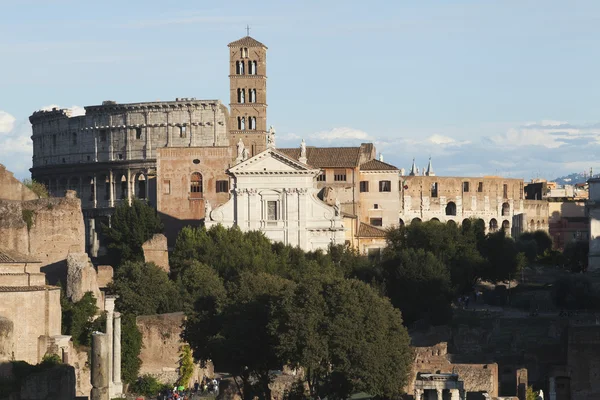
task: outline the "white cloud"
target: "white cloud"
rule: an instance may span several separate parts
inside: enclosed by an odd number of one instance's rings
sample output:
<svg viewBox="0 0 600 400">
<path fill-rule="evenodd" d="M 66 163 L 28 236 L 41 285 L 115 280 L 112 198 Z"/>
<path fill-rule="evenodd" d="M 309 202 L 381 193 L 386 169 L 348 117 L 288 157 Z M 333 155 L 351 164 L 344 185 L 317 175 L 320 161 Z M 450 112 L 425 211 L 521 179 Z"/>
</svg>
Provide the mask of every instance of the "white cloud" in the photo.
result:
<svg viewBox="0 0 600 400">
<path fill-rule="evenodd" d="M 499 146 L 510 147 L 539 146 L 545 147 L 551 149 L 559 148 L 575 141 L 586 141 L 590 140 L 600 144 L 600 128 L 595 125 L 581 126 L 571 125 L 567 122 L 559 121 L 546 120 L 536 123 L 528 123 L 521 126 L 510 129 L 504 134 L 491 137 L 492 142 Z"/>
<path fill-rule="evenodd" d="M 339 127 L 326 131 L 320 131 L 310 135 L 310 138 L 320 140 L 324 140 L 328 141 L 349 139 L 350 140 L 354 140 L 373 141 L 376 139 L 365 132 L 357 129 L 346 127 Z"/>
<path fill-rule="evenodd" d="M 13 128 L 16 120 L 12 115 L 4 111 L 0 110 L 0 133 L 6 133 L 10 132 Z"/>
<path fill-rule="evenodd" d="M 0 162 L 9 170 L 14 173 L 17 178 L 22 179 L 30 176 L 29 169 L 31 167 L 32 147 L 32 143 L 30 138 L 31 134 L 31 127 L 28 120 L 21 120 L 16 124 L 13 123 L 11 129 L 0 135 Z"/>
</svg>

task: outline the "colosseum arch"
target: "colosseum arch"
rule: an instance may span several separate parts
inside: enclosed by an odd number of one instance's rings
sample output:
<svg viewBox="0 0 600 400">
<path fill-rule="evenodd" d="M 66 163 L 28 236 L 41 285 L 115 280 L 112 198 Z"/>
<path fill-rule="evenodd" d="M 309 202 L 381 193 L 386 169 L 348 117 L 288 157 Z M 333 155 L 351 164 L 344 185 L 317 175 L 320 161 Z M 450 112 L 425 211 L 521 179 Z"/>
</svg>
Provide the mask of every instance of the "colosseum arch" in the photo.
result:
<svg viewBox="0 0 600 400">
<path fill-rule="evenodd" d="M 438 218 L 434 217 L 435 218 L 431 218 L 430 221 L 440 222 L 440 220 Z"/>
<path fill-rule="evenodd" d="M 147 185 L 147 181 L 145 175 L 142 173 L 140 173 L 136 175 L 135 184 L 135 197 L 139 199 L 146 199 Z"/>
<path fill-rule="evenodd" d="M 120 181 L 118 196 L 117 194 L 117 199 L 119 199 L 123 200 L 128 198 L 128 183 L 126 175 L 122 174 L 119 180 L 119 183 Z"/>
<path fill-rule="evenodd" d="M 492 232 L 496 232 L 498 229 L 498 223 L 496 219 L 494 218 L 492 218 L 489 223 L 489 231 Z"/>
<path fill-rule="evenodd" d="M 401 227 L 405 225 L 405 223 L 402 218 L 399 218 L 399 223 L 397 224 Z"/>
<path fill-rule="evenodd" d="M 457 208 L 455 203 L 451 201 L 447 203 L 445 211 L 445 215 L 452 216 L 456 216 L 457 214 Z"/>
<path fill-rule="evenodd" d="M 502 205 L 502 216 L 509 216 L 510 214 L 510 206 L 508 202 L 504 202 Z"/>
<path fill-rule="evenodd" d="M 411 221 L 411 224 L 416 223 L 420 223 L 423 221 L 420 218 L 416 217 L 417 218 L 413 218 Z"/>
<path fill-rule="evenodd" d="M 453 220 L 448 220 L 447 223 L 447 225 L 455 227 L 457 226 L 456 222 Z"/>
<path fill-rule="evenodd" d="M 503 229 L 505 233 L 509 234 L 510 232 L 510 222 L 508 220 L 504 220 L 502 223 L 502 229 Z"/>
</svg>

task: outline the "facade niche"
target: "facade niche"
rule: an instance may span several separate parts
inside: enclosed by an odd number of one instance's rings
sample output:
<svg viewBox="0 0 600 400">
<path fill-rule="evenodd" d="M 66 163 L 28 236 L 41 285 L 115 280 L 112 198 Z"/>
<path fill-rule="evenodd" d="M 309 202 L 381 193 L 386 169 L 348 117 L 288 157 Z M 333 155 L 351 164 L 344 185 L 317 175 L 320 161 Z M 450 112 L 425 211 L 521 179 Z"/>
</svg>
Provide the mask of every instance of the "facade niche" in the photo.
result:
<svg viewBox="0 0 600 400">
<path fill-rule="evenodd" d="M 451 216 L 456 216 L 457 214 L 457 208 L 455 203 L 453 202 L 449 202 L 446 207 L 445 212 L 446 215 Z"/>
</svg>

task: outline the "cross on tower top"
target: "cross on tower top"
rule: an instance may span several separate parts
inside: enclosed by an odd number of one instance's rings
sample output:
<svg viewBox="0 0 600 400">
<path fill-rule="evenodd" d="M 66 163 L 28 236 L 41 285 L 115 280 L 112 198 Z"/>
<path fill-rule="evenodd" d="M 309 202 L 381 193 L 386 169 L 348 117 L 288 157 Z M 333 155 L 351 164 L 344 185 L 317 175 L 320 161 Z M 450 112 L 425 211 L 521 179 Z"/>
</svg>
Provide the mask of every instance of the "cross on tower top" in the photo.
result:
<svg viewBox="0 0 600 400">
<path fill-rule="evenodd" d="M 246 27 L 247 32 L 247 36 L 249 36 L 250 28 L 248 24 Z"/>
</svg>

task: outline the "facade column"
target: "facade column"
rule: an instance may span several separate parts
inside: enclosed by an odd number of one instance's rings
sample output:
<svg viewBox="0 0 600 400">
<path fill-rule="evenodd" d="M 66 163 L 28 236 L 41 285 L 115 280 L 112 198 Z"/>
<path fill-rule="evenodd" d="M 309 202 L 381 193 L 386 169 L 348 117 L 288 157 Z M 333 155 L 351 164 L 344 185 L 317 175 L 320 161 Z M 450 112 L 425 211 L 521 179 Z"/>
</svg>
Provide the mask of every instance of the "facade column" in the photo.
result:
<svg viewBox="0 0 600 400">
<path fill-rule="evenodd" d="M 145 169 L 144 171 L 145 185 L 145 198 L 146 202 L 150 203 L 149 194 L 149 169 Z M 158 187 L 158 183 L 156 183 L 156 187 Z"/>
<path fill-rule="evenodd" d="M 118 312 L 114 312 L 114 326 L 113 349 L 113 376 L 112 376 L 114 391 L 114 395 L 118 395 L 122 393 L 123 389 L 121 379 L 121 314 Z"/>
<path fill-rule="evenodd" d="M 443 400 L 443 389 L 437 388 L 436 390 L 437 396 L 437 400 Z"/>
<path fill-rule="evenodd" d="M 422 400 L 423 392 L 423 390 L 421 389 L 414 389 L 414 400 Z"/>
<path fill-rule="evenodd" d="M 127 200 L 129 205 L 131 205 L 132 195 L 132 190 L 133 186 L 131 180 L 131 171 L 128 167 L 127 172 Z"/>
<path fill-rule="evenodd" d="M 92 199 L 94 208 L 97 208 L 97 178 L 95 173 L 93 176 L 92 188 L 93 192 L 93 197 Z"/>
<path fill-rule="evenodd" d="M 109 207 L 114 207 L 114 178 L 112 169 L 110 170 L 109 171 Z"/>
<path fill-rule="evenodd" d="M 549 400 L 556 400 L 556 378 L 554 377 L 550 377 L 549 380 Z"/>
<path fill-rule="evenodd" d="M 108 369 L 109 391 L 112 398 L 113 392 L 113 382 L 112 378 L 113 374 L 113 324 L 115 301 L 118 297 L 114 295 L 110 295 L 105 297 L 105 309 L 107 321 L 106 322 L 106 334 L 107 338 L 108 358 Z"/>
<path fill-rule="evenodd" d="M 452 400 L 460 400 L 460 396 L 459 389 L 450 389 L 451 399 Z"/>
</svg>

